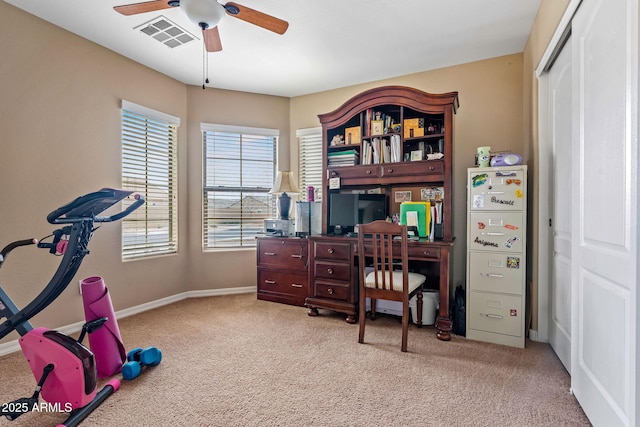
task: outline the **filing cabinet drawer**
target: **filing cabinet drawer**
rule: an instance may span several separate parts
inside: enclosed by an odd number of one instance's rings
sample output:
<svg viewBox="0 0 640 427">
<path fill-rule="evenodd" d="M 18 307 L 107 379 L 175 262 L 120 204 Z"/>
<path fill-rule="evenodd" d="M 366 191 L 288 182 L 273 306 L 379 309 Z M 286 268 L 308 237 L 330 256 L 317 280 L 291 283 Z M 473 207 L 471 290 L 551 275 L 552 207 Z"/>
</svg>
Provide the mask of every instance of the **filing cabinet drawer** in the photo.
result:
<svg viewBox="0 0 640 427">
<path fill-rule="evenodd" d="M 292 239 L 265 238 L 258 240 L 257 251 L 257 264 L 261 266 L 266 266 L 291 269 L 302 271 L 306 271 L 308 248 L 307 240 L 301 239 Z"/>
<path fill-rule="evenodd" d="M 521 254 L 488 253 L 482 252 L 469 252 L 469 261 L 470 265 L 468 282 L 472 291 L 484 291 L 513 294 L 520 295 L 524 294 L 523 283 L 524 285 L 525 260 Z"/>
<path fill-rule="evenodd" d="M 336 263 L 331 262 L 315 261 L 314 266 L 314 277 L 319 278 L 329 279 L 337 281 L 344 281 L 350 283 L 351 279 L 351 268 L 350 264 Z"/>
<path fill-rule="evenodd" d="M 468 306 L 469 310 L 467 314 L 469 320 L 468 324 L 470 328 L 482 331 L 519 337 L 523 335 L 523 321 L 524 311 L 522 305 L 522 297 L 489 293 L 477 292 L 471 291 Z"/>
<path fill-rule="evenodd" d="M 468 250 L 495 251 L 522 253 L 524 240 L 523 229 L 523 213 L 519 212 L 471 212 L 469 217 L 468 244 Z"/>
<path fill-rule="evenodd" d="M 469 200 L 468 202 L 470 211 L 483 210 L 513 210 L 518 211 L 523 210 L 526 206 L 526 189 L 525 172 L 522 170 L 507 170 L 503 171 L 491 170 L 482 170 L 471 173 L 469 185 Z"/>
<path fill-rule="evenodd" d="M 349 262 L 351 259 L 351 243 L 347 242 L 315 242 L 314 240 L 313 245 L 314 255 L 315 259 L 338 260 Z"/>
<path fill-rule="evenodd" d="M 295 296 L 304 297 L 308 294 L 307 277 L 306 272 L 297 273 L 285 272 L 259 268 L 258 271 L 258 292 L 264 292 L 284 294 Z"/>
<path fill-rule="evenodd" d="M 320 298 L 324 298 L 343 301 L 348 301 L 351 285 L 350 283 L 343 283 L 345 284 L 323 282 L 321 281 L 316 281 L 314 287 L 315 285 L 315 297 Z"/>
</svg>

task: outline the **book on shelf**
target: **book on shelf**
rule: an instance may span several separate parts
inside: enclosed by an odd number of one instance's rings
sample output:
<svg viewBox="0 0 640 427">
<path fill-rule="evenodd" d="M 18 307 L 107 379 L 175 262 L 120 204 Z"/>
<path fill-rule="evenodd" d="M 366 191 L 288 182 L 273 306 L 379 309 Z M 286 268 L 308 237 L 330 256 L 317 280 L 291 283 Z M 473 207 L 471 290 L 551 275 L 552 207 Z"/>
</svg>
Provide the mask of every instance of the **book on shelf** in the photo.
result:
<svg viewBox="0 0 640 427">
<path fill-rule="evenodd" d="M 360 156 L 357 150 L 351 150 L 339 151 L 327 153 L 328 162 L 328 166 L 351 166 L 356 165 L 360 163 Z"/>
</svg>

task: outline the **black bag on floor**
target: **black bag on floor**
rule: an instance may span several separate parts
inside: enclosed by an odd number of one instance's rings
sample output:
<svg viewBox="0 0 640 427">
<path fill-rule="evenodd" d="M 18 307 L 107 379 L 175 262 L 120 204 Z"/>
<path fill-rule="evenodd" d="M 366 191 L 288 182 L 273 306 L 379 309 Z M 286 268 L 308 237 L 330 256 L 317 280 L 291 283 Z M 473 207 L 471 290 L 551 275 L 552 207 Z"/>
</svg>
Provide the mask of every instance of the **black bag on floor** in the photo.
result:
<svg viewBox="0 0 640 427">
<path fill-rule="evenodd" d="M 462 336 L 466 336 L 466 311 L 465 296 L 465 292 L 464 288 L 460 284 L 456 288 L 454 295 L 453 314 L 452 312 L 453 324 L 453 330 L 454 334 Z"/>
</svg>

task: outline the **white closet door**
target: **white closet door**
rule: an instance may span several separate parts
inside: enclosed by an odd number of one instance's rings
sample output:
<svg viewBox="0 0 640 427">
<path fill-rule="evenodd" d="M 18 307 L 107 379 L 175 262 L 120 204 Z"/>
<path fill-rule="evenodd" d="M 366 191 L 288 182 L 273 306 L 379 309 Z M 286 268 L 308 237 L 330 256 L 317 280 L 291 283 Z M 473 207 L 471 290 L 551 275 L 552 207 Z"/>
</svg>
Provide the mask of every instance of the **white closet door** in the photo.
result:
<svg viewBox="0 0 640 427">
<path fill-rule="evenodd" d="M 572 58 L 570 41 L 568 42 L 556 58 L 548 76 L 548 93 L 550 122 L 549 131 L 552 158 L 551 177 L 552 187 L 551 206 L 552 216 L 549 220 L 551 247 L 549 251 L 550 281 L 549 342 L 568 372 L 571 372 L 571 231 L 572 217 L 571 213 L 572 127 L 572 81 L 571 62 Z"/>
<path fill-rule="evenodd" d="M 573 82 L 573 133 L 575 160 L 572 172 L 573 221 L 572 228 L 573 281 L 572 296 L 574 308 L 571 321 L 572 360 L 571 364 L 572 390 L 594 426 L 636 425 L 637 303 L 638 254 L 637 250 L 638 164 L 637 138 L 638 108 L 638 0 L 584 0 L 572 20 Z"/>
</svg>

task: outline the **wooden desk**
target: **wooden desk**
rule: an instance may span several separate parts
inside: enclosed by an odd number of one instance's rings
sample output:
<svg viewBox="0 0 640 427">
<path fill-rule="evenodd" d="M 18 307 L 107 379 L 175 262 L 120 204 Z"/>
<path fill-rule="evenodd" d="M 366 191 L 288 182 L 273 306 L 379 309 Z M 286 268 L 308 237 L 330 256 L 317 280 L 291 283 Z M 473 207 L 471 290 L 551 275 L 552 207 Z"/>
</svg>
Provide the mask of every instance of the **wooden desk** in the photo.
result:
<svg viewBox="0 0 640 427">
<path fill-rule="evenodd" d="M 319 308 L 341 312 L 347 314 L 346 321 L 350 323 L 357 323 L 358 302 L 357 238 L 337 236 L 310 236 L 309 241 L 308 295 L 305 301 L 305 306 L 309 308 L 308 315 L 317 317 Z M 450 251 L 454 242 L 437 241 L 433 242 L 422 240 L 409 242 L 409 257 L 410 261 L 428 262 L 431 266 L 431 271 L 437 271 L 440 303 L 436 324 L 438 339 L 446 341 L 450 340 L 450 332 L 452 327 L 449 311 Z"/>
</svg>

